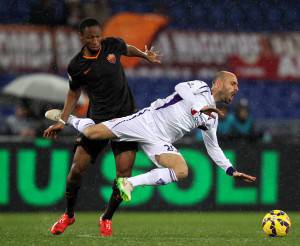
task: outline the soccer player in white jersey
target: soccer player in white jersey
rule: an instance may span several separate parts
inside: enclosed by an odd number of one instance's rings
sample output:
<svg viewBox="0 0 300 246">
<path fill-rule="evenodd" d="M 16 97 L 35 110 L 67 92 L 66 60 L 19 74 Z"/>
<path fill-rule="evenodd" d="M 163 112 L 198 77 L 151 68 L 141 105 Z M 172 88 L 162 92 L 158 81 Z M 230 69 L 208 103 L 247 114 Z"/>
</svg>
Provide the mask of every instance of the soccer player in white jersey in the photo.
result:
<svg viewBox="0 0 300 246">
<path fill-rule="evenodd" d="M 119 178 L 117 182 L 120 193 L 123 200 L 127 201 L 131 200 L 131 193 L 134 187 L 142 185 L 162 185 L 177 181 L 188 176 L 188 167 L 184 159 L 172 143 L 183 137 L 187 133 L 196 128 L 201 129 L 206 148 L 209 155 L 215 163 L 223 169 L 229 175 L 250 182 L 254 182 L 257 178 L 237 171 L 226 157 L 218 144 L 216 132 L 218 123 L 218 118 L 221 113 L 216 107 L 216 102 L 230 103 L 238 91 L 238 84 L 237 77 L 232 72 L 222 71 L 217 73 L 213 81 L 211 90 L 205 82 L 197 80 L 179 83 L 175 88 L 175 92 L 166 98 L 154 101 L 151 106 L 129 116 L 115 119 L 96 124 L 90 118 L 78 118 L 71 115 L 67 123 L 71 125 L 90 139 L 112 139 L 116 141 L 134 141 L 139 142 L 140 146 L 157 167 L 149 172 L 129 178 Z M 53 120 L 60 120 L 60 110 L 54 110 L 47 111 L 46 117 Z M 56 138 L 56 131 L 50 128 L 44 131 L 44 137 L 51 138 Z"/>
</svg>

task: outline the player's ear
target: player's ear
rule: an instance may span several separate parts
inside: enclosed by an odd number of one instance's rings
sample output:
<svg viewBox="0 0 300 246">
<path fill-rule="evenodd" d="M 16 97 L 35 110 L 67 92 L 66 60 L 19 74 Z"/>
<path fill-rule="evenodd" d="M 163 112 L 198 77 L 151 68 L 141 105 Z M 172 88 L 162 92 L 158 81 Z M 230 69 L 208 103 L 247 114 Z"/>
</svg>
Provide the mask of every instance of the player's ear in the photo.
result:
<svg viewBox="0 0 300 246">
<path fill-rule="evenodd" d="M 215 81 L 215 85 L 217 89 L 220 89 L 222 84 L 222 81 L 220 79 L 216 79 Z"/>
</svg>

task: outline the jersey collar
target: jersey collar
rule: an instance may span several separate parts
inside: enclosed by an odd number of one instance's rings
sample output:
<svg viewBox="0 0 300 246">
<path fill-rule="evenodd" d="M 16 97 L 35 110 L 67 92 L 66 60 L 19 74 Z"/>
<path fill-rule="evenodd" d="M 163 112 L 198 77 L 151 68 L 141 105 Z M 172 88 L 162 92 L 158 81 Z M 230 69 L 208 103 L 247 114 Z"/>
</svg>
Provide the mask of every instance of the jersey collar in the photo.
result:
<svg viewBox="0 0 300 246">
<path fill-rule="evenodd" d="M 101 51 L 101 47 L 98 52 L 95 56 L 85 56 L 84 54 L 84 50 L 85 46 L 84 46 L 81 51 L 82 53 L 82 57 L 85 59 L 97 59 Z"/>
</svg>

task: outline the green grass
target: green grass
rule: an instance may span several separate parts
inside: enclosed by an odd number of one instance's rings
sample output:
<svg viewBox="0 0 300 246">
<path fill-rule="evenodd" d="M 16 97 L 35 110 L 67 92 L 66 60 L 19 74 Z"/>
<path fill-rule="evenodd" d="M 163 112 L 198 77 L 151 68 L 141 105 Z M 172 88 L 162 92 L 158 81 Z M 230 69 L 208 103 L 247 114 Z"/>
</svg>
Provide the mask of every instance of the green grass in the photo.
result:
<svg viewBox="0 0 300 246">
<path fill-rule="evenodd" d="M 264 214 L 255 212 L 229 213 L 221 213 L 198 212 L 190 213 L 180 212 L 176 213 L 172 212 L 156 213 L 130 213 L 120 212 L 115 215 L 113 227 L 114 231 L 114 236 L 109 238 L 101 238 L 98 234 L 98 226 L 97 226 L 99 214 L 95 213 L 77 213 L 77 222 L 67 229 L 64 234 L 57 236 L 52 236 L 49 232 L 49 228 L 56 220 L 61 215 L 56 213 L 0 213 L 0 245 L 12 245 L 16 246 L 21 245 L 78 245 L 82 246 L 99 245 L 115 245 L 126 246 L 147 245 L 151 246 L 158 245 L 168 245 L 172 246 L 181 245 L 200 245 L 227 246 L 252 245 L 257 246 L 262 245 L 267 246 L 286 245 L 288 246 L 299 245 L 300 230 L 298 228 L 300 224 L 300 213 L 289 213 L 292 223 L 292 227 L 288 236 L 283 238 L 269 238 L 264 235 L 261 229 L 261 221 Z"/>
</svg>

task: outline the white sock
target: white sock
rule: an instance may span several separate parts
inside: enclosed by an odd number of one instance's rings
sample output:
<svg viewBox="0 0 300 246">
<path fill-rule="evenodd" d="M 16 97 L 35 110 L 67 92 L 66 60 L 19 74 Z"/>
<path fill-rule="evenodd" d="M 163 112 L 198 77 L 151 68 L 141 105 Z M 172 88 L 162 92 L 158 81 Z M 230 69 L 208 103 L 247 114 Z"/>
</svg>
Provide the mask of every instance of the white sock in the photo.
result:
<svg viewBox="0 0 300 246">
<path fill-rule="evenodd" d="M 165 168 L 156 168 L 144 174 L 138 175 L 127 179 L 132 185 L 134 187 L 142 185 L 164 185 L 169 183 L 178 181 L 178 180 L 173 169 Z"/>
<path fill-rule="evenodd" d="M 88 127 L 88 126 L 95 125 L 95 123 L 92 119 L 88 118 L 79 118 L 72 115 L 68 118 L 68 119 L 67 123 L 71 125 L 80 132 L 82 133 L 84 130 L 84 129 Z"/>
</svg>

